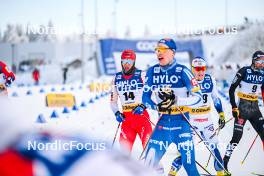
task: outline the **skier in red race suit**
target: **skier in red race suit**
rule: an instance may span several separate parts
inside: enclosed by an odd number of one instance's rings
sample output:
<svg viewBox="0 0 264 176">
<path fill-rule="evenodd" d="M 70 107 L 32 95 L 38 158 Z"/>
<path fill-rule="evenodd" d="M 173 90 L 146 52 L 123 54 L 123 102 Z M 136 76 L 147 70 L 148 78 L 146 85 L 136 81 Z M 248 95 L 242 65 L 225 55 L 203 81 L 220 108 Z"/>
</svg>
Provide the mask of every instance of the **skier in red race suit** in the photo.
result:
<svg viewBox="0 0 264 176">
<path fill-rule="evenodd" d="M 15 76 L 13 72 L 8 69 L 6 64 L 2 61 L 0 61 L 0 93 L 1 97 L 3 95 L 7 95 L 7 86 L 8 88 L 15 79 Z"/>
<path fill-rule="evenodd" d="M 142 145 L 144 148 L 152 132 L 151 124 L 149 119 L 149 115 L 145 108 L 142 108 L 143 110 L 141 115 L 134 111 L 135 108 L 142 105 L 143 83 L 144 85 L 145 73 L 141 70 L 137 69 L 135 66 L 136 55 L 133 50 L 125 50 L 122 52 L 121 59 L 122 71 L 117 73 L 114 78 L 112 83 L 111 102 L 111 106 L 112 110 L 116 117 L 116 120 L 120 123 L 122 123 L 121 127 L 120 142 L 121 146 L 126 148 L 131 152 L 137 133 L 142 141 Z M 119 111 L 118 103 L 118 99 L 119 97 L 122 107 Z"/>
</svg>

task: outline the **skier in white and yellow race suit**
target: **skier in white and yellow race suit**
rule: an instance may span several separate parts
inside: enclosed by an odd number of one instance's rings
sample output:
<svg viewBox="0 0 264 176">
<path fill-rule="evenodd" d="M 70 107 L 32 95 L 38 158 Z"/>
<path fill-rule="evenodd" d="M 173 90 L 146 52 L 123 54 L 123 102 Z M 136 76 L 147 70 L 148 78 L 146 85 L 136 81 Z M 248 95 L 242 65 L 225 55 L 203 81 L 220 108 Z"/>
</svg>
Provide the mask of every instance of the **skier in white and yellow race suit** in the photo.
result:
<svg viewBox="0 0 264 176">
<path fill-rule="evenodd" d="M 224 175 L 223 162 L 218 148 L 217 147 L 218 140 L 214 129 L 214 125 L 211 116 L 211 106 L 212 100 L 215 108 L 219 115 L 219 129 L 222 129 L 225 125 L 225 118 L 221 101 L 218 95 L 218 91 L 216 87 L 216 83 L 215 79 L 210 76 L 211 75 L 205 73 L 206 71 L 206 63 L 204 59 L 200 57 L 195 57 L 192 62 L 192 71 L 195 77 L 198 82 L 202 92 L 203 102 L 203 106 L 198 108 L 192 108 L 190 111 L 190 122 L 200 135 L 203 139 L 206 145 L 209 145 L 217 159 L 215 159 L 214 163 L 214 167 L 217 173 L 217 176 L 221 176 Z M 176 176 L 178 171 L 182 165 L 181 156 L 176 157 L 172 164 L 171 169 L 168 176 Z M 218 162 L 220 160 L 221 164 Z"/>
</svg>

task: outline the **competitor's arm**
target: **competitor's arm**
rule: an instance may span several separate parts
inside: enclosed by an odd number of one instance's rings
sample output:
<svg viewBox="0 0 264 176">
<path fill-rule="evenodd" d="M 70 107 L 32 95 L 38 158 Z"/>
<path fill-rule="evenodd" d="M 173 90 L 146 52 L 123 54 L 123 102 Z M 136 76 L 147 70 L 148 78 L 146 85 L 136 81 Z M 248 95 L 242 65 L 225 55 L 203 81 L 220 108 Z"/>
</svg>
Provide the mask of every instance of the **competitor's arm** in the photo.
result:
<svg viewBox="0 0 264 176">
<path fill-rule="evenodd" d="M 146 72 L 145 71 L 141 71 L 141 77 L 140 75 L 141 83 L 138 83 L 138 87 L 137 91 L 139 91 L 139 94 L 143 96 L 144 91 L 144 87 L 146 79 Z M 142 102 L 142 97 L 141 100 Z M 143 105 L 143 102 L 142 103 Z"/>
<path fill-rule="evenodd" d="M 145 83 L 146 77 L 146 73 L 147 72 L 143 71 L 141 73 L 141 78 L 143 85 Z"/>
<path fill-rule="evenodd" d="M 111 108 L 116 117 L 116 120 L 120 123 L 122 123 L 123 122 L 125 118 L 124 114 L 119 111 L 118 104 L 118 93 L 115 83 L 115 76 L 112 82 L 111 89 L 112 87 L 111 94 L 111 98 L 110 102 Z"/>
<path fill-rule="evenodd" d="M 222 113 L 223 112 L 223 108 L 221 100 L 218 95 L 218 90 L 216 86 L 217 86 L 216 83 L 215 79 L 213 78 L 212 77 L 213 88 L 211 96 L 214 104 L 214 106 L 218 113 Z"/>
<path fill-rule="evenodd" d="M 6 66 L 7 68 L 6 64 L 1 61 L 0 62 L 0 73 L 4 73 L 6 76 L 6 69 L 7 71 Z"/>
<path fill-rule="evenodd" d="M 7 68 L 7 66 L 4 62 L 0 61 L 0 73 L 3 73 L 5 77 L 6 82 L 5 83 L 6 86 L 10 86 L 11 84 L 15 79 L 15 74 Z"/>
<path fill-rule="evenodd" d="M 111 108 L 114 114 L 118 111 L 119 111 L 118 104 L 118 94 L 117 89 L 115 83 L 115 76 L 114 78 L 111 85 L 111 97 L 110 102 Z"/>
<path fill-rule="evenodd" d="M 15 77 L 13 72 L 11 70 L 10 72 L 6 64 L 5 63 L 0 61 L 0 73 L 2 73 L 7 77 L 12 76 L 10 77 Z"/>
<path fill-rule="evenodd" d="M 151 79 L 152 75 L 152 71 L 153 70 L 149 69 L 144 80 L 145 81 L 144 83 L 143 92 L 142 99 L 142 103 L 145 107 L 156 110 L 156 106 L 155 102 L 151 99 L 152 91 L 151 89 L 152 85 Z"/>
<path fill-rule="evenodd" d="M 264 82 L 261 87 L 261 91 L 263 103 L 264 103 Z"/>
<path fill-rule="evenodd" d="M 182 97 L 178 97 L 177 101 L 177 105 L 180 106 L 201 106 L 202 100 L 202 94 L 199 86 L 192 73 L 186 68 L 184 68 L 182 72 L 182 79 L 187 88 L 190 93 L 190 97 L 185 97 L 187 98 Z"/>
<path fill-rule="evenodd" d="M 214 106 L 217 111 L 219 115 L 219 121 L 218 119 L 219 129 L 220 129 L 224 128 L 225 124 L 225 115 L 223 109 L 222 103 L 220 97 L 219 99 L 218 93 L 216 82 L 214 78 L 212 78 L 213 88 L 211 96 L 214 104 Z"/>
<path fill-rule="evenodd" d="M 237 108 L 237 105 L 235 99 L 235 91 L 237 87 L 240 83 L 243 77 L 245 70 L 244 66 L 243 68 L 242 68 L 237 72 L 235 77 L 234 78 L 230 87 L 229 92 L 230 101 L 232 108 Z"/>
</svg>

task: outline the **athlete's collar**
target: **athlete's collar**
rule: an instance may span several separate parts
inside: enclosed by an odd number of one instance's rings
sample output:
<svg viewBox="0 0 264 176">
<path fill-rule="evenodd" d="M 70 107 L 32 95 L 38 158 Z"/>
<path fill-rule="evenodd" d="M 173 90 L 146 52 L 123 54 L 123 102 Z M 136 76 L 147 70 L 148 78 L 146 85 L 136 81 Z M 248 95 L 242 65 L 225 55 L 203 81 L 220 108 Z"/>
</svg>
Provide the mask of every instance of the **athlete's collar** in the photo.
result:
<svg viewBox="0 0 264 176">
<path fill-rule="evenodd" d="M 251 69 L 255 72 L 259 73 L 264 74 L 264 70 L 262 69 L 256 69 L 252 63 L 251 68 Z"/>
<path fill-rule="evenodd" d="M 132 72 L 129 74 L 125 74 L 122 72 L 121 72 L 122 74 L 122 78 L 127 79 L 125 80 L 131 79 L 134 75 L 135 77 L 135 75 L 138 70 L 136 67 L 134 67 L 133 72 Z"/>
<path fill-rule="evenodd" d="M 203 82 L 204 81 L 204 77 L 202 80 L 198 80 L 196 79 L 199 84 Z"/>
<path fill-rule="evenodd" d="M 175 57 L 172 61 L 172 63 L 165 66 L 160 66 L 162 71 L 167 71 L 168 70 L 177 64 Z"/>
</svg>

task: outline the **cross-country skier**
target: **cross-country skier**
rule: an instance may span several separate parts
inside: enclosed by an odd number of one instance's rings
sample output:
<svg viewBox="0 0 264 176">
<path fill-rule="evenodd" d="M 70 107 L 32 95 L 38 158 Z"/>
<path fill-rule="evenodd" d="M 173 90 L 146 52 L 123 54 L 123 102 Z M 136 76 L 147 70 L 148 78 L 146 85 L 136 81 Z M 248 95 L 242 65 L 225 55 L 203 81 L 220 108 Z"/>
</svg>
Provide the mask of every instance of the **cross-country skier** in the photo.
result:
<svg viewBox="0 0 264 176">
<path fill-rule="evenodd" d="M 159 110 L 160 118 L 153 132 L 146 149 L 145 164 L 156 169 L 159 167 L 159 163 L 167 148 L 171 143 L 175 143 L 182 157 L 182 162 L 186 171 L 189 176 L 198 176 L 199 174 L 196 167 L 192 136 L 190 127 L 186 120 L 183 116 L 182 113 L 188 118 L 189 118 L 188 108 L 192 106 L 200 106 L 202 99 L 201 92 L 198 84 L 190 70 L 186 67 L 180 64 L 178 64 L 174 58 L 176 50 L 176 45 L 173 39 L 164 38 L 158 41 L 157 46 L 155 50 L 159 63 L 149 68 L 147 72 L 143 96 L 143 105 L 137 107 L 135 110 L 139 112 L 148 107 Z M 156 96 L 156 101 L 151 99 L 152 93 Z"/>
<path fill-rule="evenodd" d="M 260 51 L 256 51 L 252 57 L 252 64 L 249 66 L 242 67 L 237 73 L 230 87 L 229 91 L 230 101 L 232 108 L 232 114 L 235 119 L 232 139 L 227 147 L 226 152 L 224 158 L 224 165 L 227 171 L 228 169 L 228 163 L 232 154 L 232 153 L 236 146 L 239 142 L 242 137 L 243 133 L 243 128 L 247 120 L 249 121 L 260 137 L 262 141 L 264 149 L 264 119 L 259 109 L 258 100 L 258 96 L 261 92 L 263 98 L 264 96 L 264 52 Z M 239 90 L 237 94 L 239 98 L 239 103 L 238 108 L 235 99 L 235 90 L 239 85 Z"/>
<path fill-rule="evenodd" d="M 205 144 L 210 146 L 210 148 L 215 149 L 211 151 L 213 151 L 218 160 L 219 161 L 215 160 L 214 163 L 215 170 L 217 171 L 217 176 L 224 176 L 223 165 L 223 161 L 221 157 L 220 153 L 217 147 L 218 140 L 214 130 L 214 126 L 213 122 L 211 118 L 211 106 L 212 100 L 215 108 L 219 115 L 219 129 L 222 129 L 225 125 L 225 116 L 223 110 L 222 104 L 220 99 L 218 96 L 218 92 L 215 79 L 206 73 L 206 63 L 204 59 L 200 57 L 195 57 L 192 62 L 192 71 L 201 88 L 203 100 L 203 107 L 193 108 L 190 112 L 190 121 L 193 126 L 198 131 L 205 142 Z M 179 156 L 173 161 L 169 175 L 170 176 L 176 176 L 178 171 L 182 165 L 181 156 Z M 217 162 L 221 162 L 221 165 Z"/>
<path fill-rule="evenodd" d="M 8 70 L 7 66 L 4 62 L 0 61 L 0 96 L 7 96 L 8 92 L 7 91 L 7 86 L 8 88 L 15 79 L 15 76 L 13 72 Z"/>
<path fill-rule="evenodd" d="M 142 104 L 143 84 L 145 77 L 145 73 L 135 67 L 136 55 L 133 50 L 124 50 L 122 53 L 121 58 L 122 72 L 117 72 L 112 83 L 111 104 L 112 111 L 115 113 L 116 119 L 119 123 L 122 123 L 121 128 L 120 141 L 121 145 L 126 147 L 130 151 L 131 151 L 135 140 L 137 135 L 138 134 L 142 142 L 144 148 L 152 132 L 152 129 L 150 121 L 148 111 L 144 110 L 141 115 L 135 114 L 133 113 L 133 109 L 138 105 Z M 119 98 L 122 106 L 121 110 L 119 109 L 118 104 L 118 98 Z"/>
</svg>

